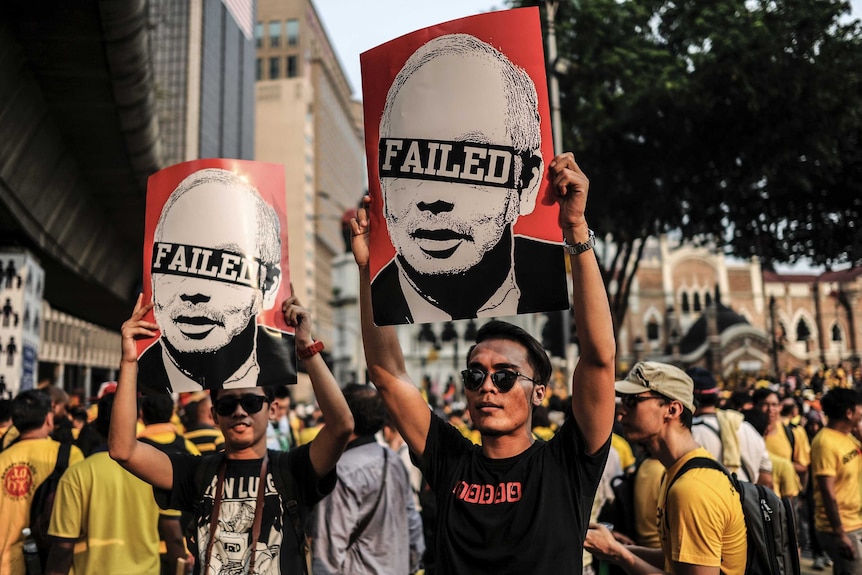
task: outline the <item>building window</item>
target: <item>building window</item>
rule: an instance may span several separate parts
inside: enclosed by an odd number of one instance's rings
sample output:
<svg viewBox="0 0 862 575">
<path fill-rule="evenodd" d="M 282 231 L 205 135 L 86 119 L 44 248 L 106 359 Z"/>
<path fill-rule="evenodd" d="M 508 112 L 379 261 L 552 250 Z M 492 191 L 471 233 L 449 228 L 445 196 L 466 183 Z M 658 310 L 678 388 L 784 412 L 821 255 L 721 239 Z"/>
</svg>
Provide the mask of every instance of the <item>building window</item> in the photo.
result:
<svg viewBox="0 0 862 575">
<path fill-rule="evenodd" d="M 264 24 L 261 22 L 257 22 L 255 26 L 255 38 L 256 48 L 263 48 L 263 40 Z"/>
<path fill-rule="evenodd" d="M 832 342 L 839 343 L 843 340 L 840 327 L 836 323 L 832 327 Z"/>
<path fill-rule="evenodd" d="M 298 76 L 297 56 L 291 55 L 286 58 L 286 78 L 293 78 Z"/>
<path fill-rule="evenodd" d="M 690 313 L 689 297 L 687 292 L 683 292 L 681 295 L 681 311 L 684 313 Z"/>
<path fill-rule="evenodd" d="M 269 47 L 278 47 L 280 46 L 282 27 L 280 21 L 270 21 L 269 24 Z"/>
<path fill-rule="evenodd" d="M 646 325 L 647 339 L 652 342 L 659 340 L 659 324 L 654 320 L 652 320 Z"/>
<path fill-rule="evenodd" d="M 711 294 L 707 292 L 704 299 L 705 303 L 705 307 L 710 307 L 712 303 L 712 299 Z"/>
<path fill-rule="evenodd" d="M 811 336 L 811 332 L 807 324 L 803 319 L 799 319 L 797 323 L 796 330 L 796 341 L 808 341 Z"/>
<path fill-rule="evenodd" d="M 701 309 L 701 305 L 700 294 L 696 292 L 693 295 L 693 310 L 696 312 L 700 312 L 702 308 Z"/>
<path fill-rule="evenodd" d="M 263 60 L 260 58 L 256 58 L 256 62 L 255 75 L 256 80 L 259 81 L 263 79 Z"/>
<path fill-rule="evenodd" d="M 294 46 L 298 45 L 299 41 L 299 21 L 295 19 L 291 19 L 286 21 L 286 26 L 287 44 L 290 46 Z"/>
<path fill-rule="evenodd" d="M 280 74 L 279 64 L 280 60 L 278 57 L 270 57 L 269 60 L 269 79 L 278 79 Z"/>
</svg>

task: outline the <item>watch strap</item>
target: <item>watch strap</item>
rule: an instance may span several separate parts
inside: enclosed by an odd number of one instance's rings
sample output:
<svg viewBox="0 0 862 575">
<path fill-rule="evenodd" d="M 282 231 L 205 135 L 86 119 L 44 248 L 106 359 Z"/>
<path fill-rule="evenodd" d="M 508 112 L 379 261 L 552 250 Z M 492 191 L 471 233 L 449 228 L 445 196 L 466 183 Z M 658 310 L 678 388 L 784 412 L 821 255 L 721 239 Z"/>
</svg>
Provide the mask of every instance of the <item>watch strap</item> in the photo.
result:
<svg viewBox="0 0 862 575">
<path fill-rule="evenodd" d="M 587 242 L 570 244 L 564 240 L 563 244 L 566 251 L 569 255 L 577 255 L 593 249 L 595 246 L 595 234 L 593 230 L 589 230 L 589 236 Z"/>
</svg>

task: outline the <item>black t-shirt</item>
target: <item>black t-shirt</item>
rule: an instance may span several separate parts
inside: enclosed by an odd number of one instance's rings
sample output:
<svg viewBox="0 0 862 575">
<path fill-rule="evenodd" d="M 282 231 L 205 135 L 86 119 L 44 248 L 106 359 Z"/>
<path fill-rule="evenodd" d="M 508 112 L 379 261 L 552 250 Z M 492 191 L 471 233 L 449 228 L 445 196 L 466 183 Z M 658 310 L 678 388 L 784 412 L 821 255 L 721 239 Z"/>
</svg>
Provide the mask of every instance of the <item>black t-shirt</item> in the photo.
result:
<svg viewBox="0 0 862 575">
<path fill-rule="evenodd" d="M 581 573 L 583 544 L 595 493 L 610 449 L 610 438 L 594 456 L 586 455 L 582 434 L 573 420 L 567 421 L 549 442 L 536 442 L 523 453 L 508 459 L 489 459 L 457 430 L 437 416 L 433 416 L 422 461 L 428 483 L 435 491 L 438 507 L 438 520 L 436 528 L 436 564 L 438 574 L 503 575 Z"/>
<path fill-rule="evenodd" d="M 228 460 L 219 517 L 219 526 L 210 561 L 211 573 L 222 574 L 245 573 L 248 566 L 252 526 L 254 518 L 261 459 L 248 460 Z M 283 575 L 303 572 L 301 562 L 304 558 L 291 520 L 284 508 L 284 502 L 276 490 L 271 467 L 275 464 L 271 458 L 267 475 L 261 531 L 256 553 L 254 574 Z M 191 549 L 196 558 L 195 573 L 200 573 L 204 563 L 217 480 L 215 473 L 201 501 L 194 483 L 195 470 L 202 461 L 215 455 L 196 457 L 185 454 L 169 454 L 173 465 L 173 489 L 167 493 L 156 489 L 157 501 L 171 508 L 194 512 L 194 541 Z M 336 478 L 334 470 L 318 482 L 312 468 L 309 455 L 309 445 L 304 445 L 280 457 L 282 477 L 294 476 L 297 491 L 294 495 L 302 508 L 308 510 L 334 489 Z"/>
</svg>

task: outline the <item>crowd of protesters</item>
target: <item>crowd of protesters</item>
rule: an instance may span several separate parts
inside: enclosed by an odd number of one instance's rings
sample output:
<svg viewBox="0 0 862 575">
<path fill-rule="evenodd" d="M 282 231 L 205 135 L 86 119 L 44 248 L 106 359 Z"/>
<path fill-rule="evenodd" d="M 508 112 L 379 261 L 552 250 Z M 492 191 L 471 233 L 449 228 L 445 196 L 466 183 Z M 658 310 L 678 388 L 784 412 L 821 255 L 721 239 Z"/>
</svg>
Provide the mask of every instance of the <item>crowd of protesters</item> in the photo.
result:
<svg viewBox="0 0 862 575">
<path fill-rule="evenodd" d="M 138 393 L 138 339 L 154 337 L 158 326 L 146 320 L 154 304 L 139 297 L 131 317 L 122 326 L 122 358 L 117 382 L 104 385 L 89 407 L 56 387 L 24 391 L 0 406 L 0 426 L 4 426 L 0 456 L 0 574 L 181 573 L 442 573 L 595 573 L 597 559 L 636 575 L 664 572 L 676 575 L 744 575 L 747 557 L 746 528 L 739 499 L 726 496 L 737 485 L 722 478 L 726 470 L 795 500 L 801 546 L 821 569 L 831 563 L 834 575 L 862 575 L 862 442 L 862 403 L 856 375 L 832 370 L 808 377 L 796 372 L 780 380 L 727 381 L 703 368 L 639 361 L 628 373 L 616 374 L 615 342 L 608 303 L 584 213 L 589 182 L 569 153 L 550 162 L 552 192 L 560 206 L 559 224 L 568 246 L 574 318 L 580 333 L 580 357 L 566 398 L 551 391 L 552 365 L 540 343 L 520 327 L 494 319 L 482 325 L 468 354 L 459 385 L 452 381 L 438 398 L 432 385 L 415 385 L 407 371 L 395 327 L 374 325 L 370 291 L 367 201 L 350 223 L 353 253 L 360 273 L 362 335 L 371 386 L 336 382 L 312 335 L 312 316 L 293 296 L 282 302 L 283 321 L 295 331 L 296 354 L 312 384 L 315 406 L 293 405 L 287 386 L 230 388 L 176 395 Z M 634 517 L 630 525 L 606 525 L 601 514 L 615 500 L 614 481 L 625 474 L 634 477 Z M 53 498 L 40 499 L 38 491 L 57 479 Z M 693 461 L 712 463 L 686 472 Z"/>
<path fill-rule="evenodd" d="M 862 510 L 847 505 L 858 505 L 859 475 L 840 466 L 830 454 L 860 453 L 862 402 L 854 376 L 839 369 L 788 373 L 776 382 L 755 378 L 723 380 L 700 367 L 686 370 L 692 381 L 692 430 L 699 444 L 742 479 L 754 481 L 796 501 L 799 551 L 813 560 L 812 568 L 818 571 L 840 562 L 834 573 L 857 573 Z M 176 573 L 178 562 L 190 571 L 193 563 L 181 525 L 182 513 L 158 508 L 151 487 L 118 466 L 107 454 L 107 438 L 116 383 L 103 384 L 96 398 L 71 397 L 52 385 L 0 401 L 0 434 L 4 440 L 0 463 L 5 471 L 13 460 L 25 458 L 35 475 L 48 476 L 62 442 L 73 444 L 68 470 L 58 488 L 50 531 L 54 537 L 52 561 L 45 572 L 68 572 L 73 560 L 85 542 L 90 564 L 103 572 L 124 572 L 96 542 L 111 540 L 122 544 L 122 561 L 140 573 Z M 371 466 L 378 475 L 365 478 L 370 486 L 360 500 L 366 513 L 374 504 L 383 452 L 389 454 L 390 481 L 399 484 L 400 499 L 392 503 L 405 511 L 385 518 L 397 523 L 389 528 L 381 522 L 365 528 L 376 538 L 405 537 L 404 548 L 411 572 L 434 565 L 432 540 L 436 506 L 427 483 L 409 457 L 406 445 L 371 387 L 353 386 L 347 395 L 349 404 L 361 403 L 350 396 L 368 396 L 363 401 L 377 402 L 352 411 L 363 427 L 355 433 L 357 447 L 377 445 L 378 463 L 370 446 L 362 448 L 367 454 L 338 476 L 353 492 L 349 478 Z M 610 456 L 590 514 L 594 521 L 613 500 L 612 478 L 637 473 L 637 520 L 633 526 L 616 526 L 616 539 L 648 548 L 661 549 L 654 514 L 665 467 L 645 449 L 641 440 L 619 422 L 635 402 L 625 401 L 618 387 L 617 419 Z M 224 437 L 213 419 L 210 393 L 197 392 L 166 396 L 141 396 L 136 429 L 137 438 L 197 455 L 224 450 Z M 293 404 L 287 385 L 273 390 L 273 406 L 266 429 L 266 444 L 273 449 L 287 451 L 310 443 L 321 429 L 320 410 L 315 404 Z M 345 493 L 323 500 L 308 532 L 316 573 L 341 572 L 331 564 L 344 565 L 344 551 L 332 551 L 335 525 L 348 534 L 362 515 L 359 504 L 350 505 Z M 6 522 L 0 525 L 3 573 L 22 572 L 20 534 L 29 519 L 26 508 L 9 495 L 10 476 L 0 504 Z M 471 442 L 481 445 L 482 437 L 472 425 L 461 388 L 447 394 L 425 381 L 423 396 L 431 407 Z M 533 411 L 532 434 L 535 441 L 548 441 L 570 414 L 567 398 L 549 393 Z M 81 499 L 80 490 L 96 475 L 101 476 L 100 491 L 92 500 Z M 124 494 L 119 500 L 107 487 L 110 475 L 119 478 Z M 389 564 L 373 564 L 366 569 L 342 572 L 393 573 Z M 723 432 L 728 420 L 739 436 L 729 450 Z M 354 548 L 351 561 L 369 562 Z M 594 565 L 587 555 L 584 571 L 590 573 Z M 844 418 L 849 408 L 856 415 Z"/>
</svg>

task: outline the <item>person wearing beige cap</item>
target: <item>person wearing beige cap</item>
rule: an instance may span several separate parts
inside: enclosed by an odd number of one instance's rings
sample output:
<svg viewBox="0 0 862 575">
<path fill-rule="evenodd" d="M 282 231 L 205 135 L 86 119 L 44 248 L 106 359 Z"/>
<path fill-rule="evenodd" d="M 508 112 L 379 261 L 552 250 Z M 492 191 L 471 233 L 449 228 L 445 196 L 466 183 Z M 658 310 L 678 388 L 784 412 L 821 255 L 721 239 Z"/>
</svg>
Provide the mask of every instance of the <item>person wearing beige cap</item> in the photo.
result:
<svg viewBox="0 0 862 575">
<path fill-rule="evenodd" d="M 741 575 L 745 572 L 747 549 L 745 521 L 739 497 L 728 478 L 720 470 L 698 466 L 688 470 L 686 463 L 695 458 L 712 458 L 708 451 L 698 445 L 690 431 L 695 408 L 692 379 L 682 370 L 669 364 L 647 361 L 637 363 L 623 380 L 616 382 L 615 389 L 621 400 L 621 424 L 630 441 L 641 444 L 666 467 L 667 473 L 659 494 L 657 513 L 657 522 L 661 543 L 660 550 L 619 543 L 606 527 L 592 524 L 587 534 L 585 548 L 601 559 L 618 564 L 627 572 L 634 575 L 654 574 L 657 569 L 676 575 Z"/>
</svg>

